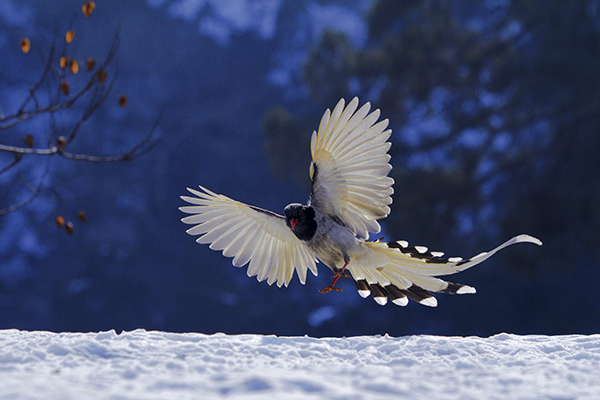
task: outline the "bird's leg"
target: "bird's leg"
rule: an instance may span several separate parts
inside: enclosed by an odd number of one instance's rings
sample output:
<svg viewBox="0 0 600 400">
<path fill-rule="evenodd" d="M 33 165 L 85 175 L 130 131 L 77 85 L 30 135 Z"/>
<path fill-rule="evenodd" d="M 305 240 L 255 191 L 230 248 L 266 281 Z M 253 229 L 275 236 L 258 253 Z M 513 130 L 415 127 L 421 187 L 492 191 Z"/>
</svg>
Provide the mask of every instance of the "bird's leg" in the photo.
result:
<svg viewBox="0 0 600 400">
<path fill-rule="evenodd" d="M 340 277 L 343 276 L 347 277 L 348 276 L 344 272 L 350 261 L 351 260 L 346 260 L 344 265 L 341 269 L 334 273 L 334 279 L 331 285 L 320 290 L 319 289 L 319 293 L 326 293 L 333 290 L 334 291 L 339 291 L 343 292 L 343 290 L 339 288 L 334 287 L 334 286 Z"/>
</svg>

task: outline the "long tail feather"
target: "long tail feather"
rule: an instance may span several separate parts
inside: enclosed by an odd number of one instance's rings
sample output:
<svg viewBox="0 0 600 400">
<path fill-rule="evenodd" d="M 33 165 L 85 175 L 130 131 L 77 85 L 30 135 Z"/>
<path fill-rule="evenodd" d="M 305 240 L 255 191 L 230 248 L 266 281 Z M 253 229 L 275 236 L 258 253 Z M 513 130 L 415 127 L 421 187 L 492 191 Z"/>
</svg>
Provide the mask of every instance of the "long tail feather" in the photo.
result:
<svg viewBox="0 0 600 400">
<path fill-rule="evenodd" d="M 541 240 L 525 234 L 514 237 L 488 252 L 484 252 L 468 259 L 457 257 L 445 258 L 442 252 L 431 251 L 423 246 L 410 246 L 406 241 L 388 242 L 364 242 L 365 246 L 373 251 L 351 261 L 348 268 L 355 281 L 359 295 L 367 298 L 370 294 L 378 304 L 384 305 L 389 301 L 397 305 L 406 306 L 409 298 L 421 304 L 434 307 L 438 304 L 431 292 L 458 294 L 473 294 L 477 291 L 471 286 L 444 281 L 437 277 L 458 273 L 474 266 L 486 260 L 500 250 L 516 243 L 531 243 L 542 245 Z"/>
</svg>

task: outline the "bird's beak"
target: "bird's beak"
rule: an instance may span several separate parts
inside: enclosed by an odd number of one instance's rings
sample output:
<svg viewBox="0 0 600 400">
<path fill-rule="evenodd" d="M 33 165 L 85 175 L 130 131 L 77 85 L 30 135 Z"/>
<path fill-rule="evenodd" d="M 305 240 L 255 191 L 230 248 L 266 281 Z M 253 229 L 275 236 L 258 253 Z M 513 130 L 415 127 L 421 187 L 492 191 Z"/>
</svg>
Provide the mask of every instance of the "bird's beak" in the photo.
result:
<svg viewBox="0 0 600 400">
<path fill-rule="evenodd" d="M 290 224 L 293 231 L 294 230 L 296 225 L 297 225 L 298 221 L 299 220 L 295 218 L 291 218 L 290 220 Z"/>
</svg>

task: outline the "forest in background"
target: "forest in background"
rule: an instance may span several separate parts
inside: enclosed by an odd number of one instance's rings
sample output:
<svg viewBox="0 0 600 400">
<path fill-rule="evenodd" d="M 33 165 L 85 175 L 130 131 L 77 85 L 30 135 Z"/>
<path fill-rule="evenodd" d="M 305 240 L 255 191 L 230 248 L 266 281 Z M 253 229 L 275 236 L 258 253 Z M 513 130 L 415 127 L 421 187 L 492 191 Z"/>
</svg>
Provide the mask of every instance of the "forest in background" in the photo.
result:
<svg viewBox="0 0 600 400">
<path fill-rule="evenodd" d="M 181 331 L 333 336 L 384 333 L 395 335 L 423 333 L 450 335 L 489 335 L 500 332 L 557 334 L 598 332 L 598 304 L 593 294 L 600 271 L 594 252 L 600 241 L 599 117 L 600 3 L 595 1 L 378 1 L 372 2 L 278 2 L 276 31 L 268 38 L 251 31 L 234 33 L 225 44 L 199 34 L 195 18 L 183 22 L 167 12 L 180 3 L 166 0 L 150 6 L 101 1 L 92 17 L 75 20 L 74 57 L 105 56 L 118 29 L 117 75 L 111 95 L 87 122 L 75 145 L 78 152 L 105 155 L 119 154 L 141 141 L 161 114 L 156 132 L 161 141 L 148 153 L 130 163 L 101 164 L 54 159 L 50 189 L 28 206 L 0 217 L 0 328 L 82 331 L 139 328 Z M 530 233 L 545 242 L 543 247 L 520 245 L 503 251 L 482 265 L 452 278 L 478 288 L 476 296 L 439 296 L 436 310 L 413 304 L 404 309 L 359 298 L 351 282 L 344 282 L 345 293 L 317 294 L 331 277 L 324 267 L 302 287 L 295 278 L 288 289 L 279 289 L 246 277 L 246 271 L 187 236 L 177 208 L 186 187 L 201 184 L 227 196 L 281 213 L 284 205 L 308 198 L 309 139 L 324 110 L 356 95 L 380 109 L 393 130 L 391 151 L 395 192 L 391 215 L 382 223 L 386 240 L 402 239 L 456 256 L 474 256 L 519 233 Z M 26 22 L 0 25 L 0 49 L 8 55 L 0 74 L 3 115 L 16 110 L 43 70 L 45 57 L 26 58 L 17 43 L 28 35 L 44 54 L 82 2 L 74 1 L 53 5 L 31 0 Z M 355 29 L 334 24 L 318 31 L 297 15 L 313 7 L 322 13 L 328 3 L 360 14 L 365 33 L 360 41 L 353 36 Z M 41 119 L 20 129 L 0 132 L 1 144 L 16 145 L 31 131 L 39 144 L 64 131 L 80 117 L 68 114 L 53 122 Z M 0 209 L 19 201 L 18 182 L 34 179 L 43 167 L 29 158 L 0 177 Z M 269 80 L 275 65 L 293 63 L 289 80 L 276 84 Z M 54 221 L 58 214 L 75 220 L 72 237 L 57 229 Z M 12 161 L 11 155 L 0 154 L 1 169 Z M 83 209 L 89 221 L 80 224 L 74 218 Z M 130 99 L 124 108 L 116 104 L 123 93 Z"/>
</svg>

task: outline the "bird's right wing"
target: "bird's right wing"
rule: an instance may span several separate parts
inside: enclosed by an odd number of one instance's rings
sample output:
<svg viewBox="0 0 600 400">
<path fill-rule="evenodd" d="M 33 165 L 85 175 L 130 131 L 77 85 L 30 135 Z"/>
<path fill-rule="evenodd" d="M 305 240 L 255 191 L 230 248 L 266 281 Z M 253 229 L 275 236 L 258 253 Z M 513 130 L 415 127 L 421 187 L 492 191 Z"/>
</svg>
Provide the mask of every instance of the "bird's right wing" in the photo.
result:
<svg viewBox="0 0 600 400">
<path fill-rule="evenodd" d="M 307 269 L 317 276 L 316 258 L 310 249 L 294 235 L 292 231 L 286 226 L 284 217 L 274 213 L 236 201 L 200 186 L 203 192 L 187 188 L 196 197 L 180 196 L 183 200 L 194 205 L 178 208 L 183 212 L 191 215 L 182 219 L 182 222 L 196 225 L 186 231 L 191 235 L 203 234 L 196 241 L 200 243 L 209 243 L 212 250 L 222 250 L 225 257 L 233 257 L 233 266 L 241 267 L 250 262 L 247 272 L 248 276 L 256 276 L 259 281 L 267 280 L 269 286 L 276 281 L 279 288 L 283 285 L 288 286 L 295 269 L 302 284 L 306 281 Z"/>
</svg>

